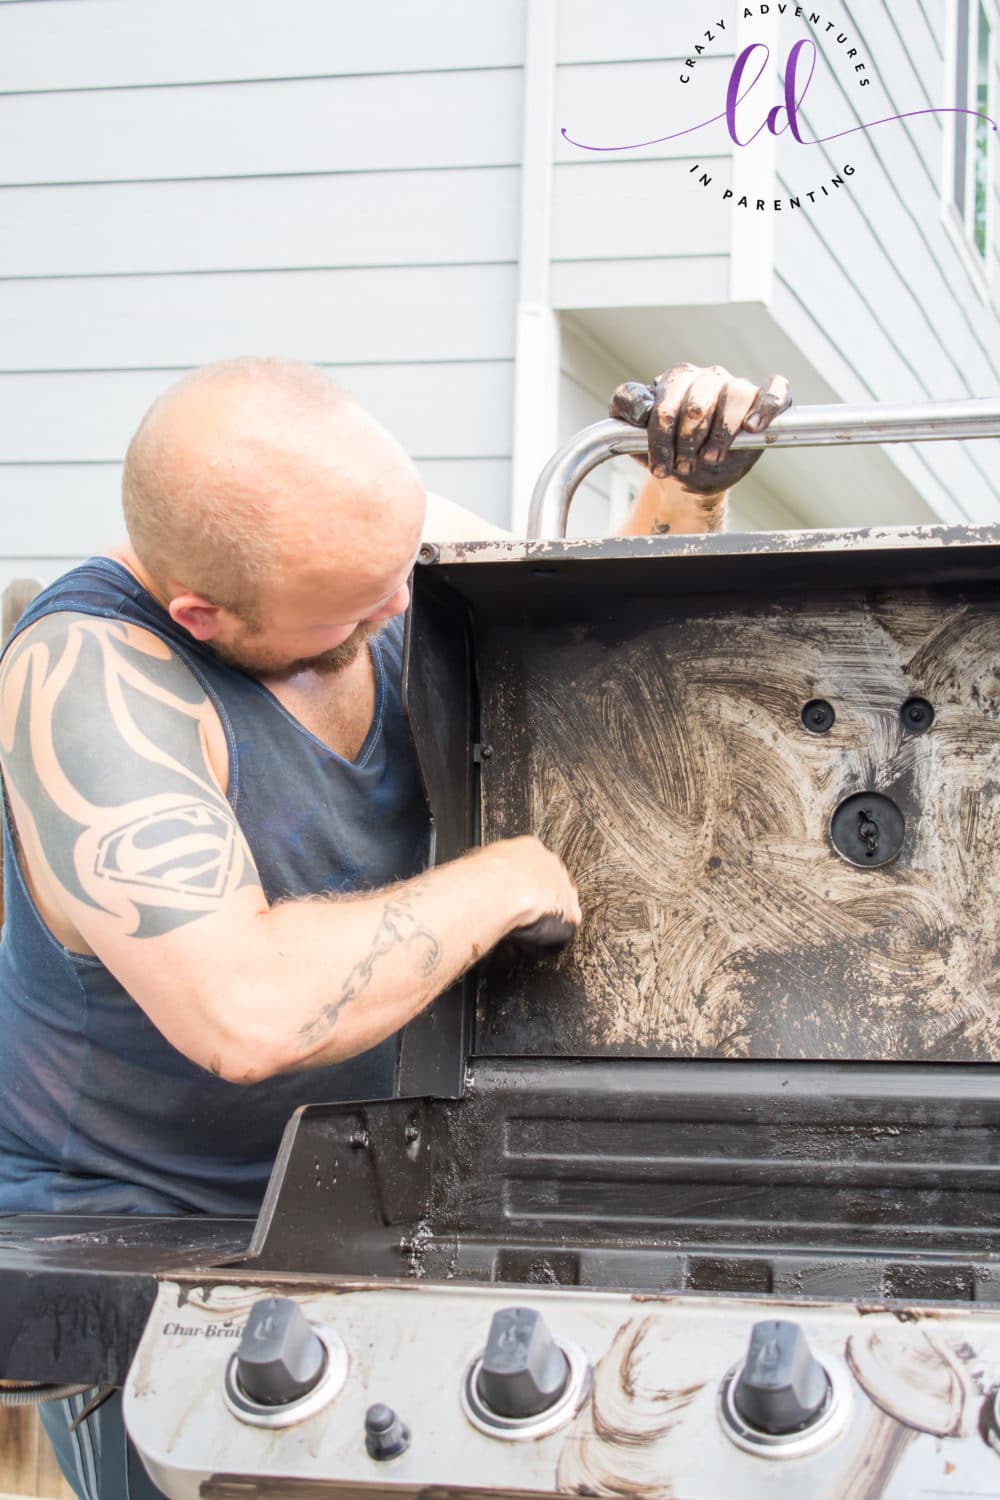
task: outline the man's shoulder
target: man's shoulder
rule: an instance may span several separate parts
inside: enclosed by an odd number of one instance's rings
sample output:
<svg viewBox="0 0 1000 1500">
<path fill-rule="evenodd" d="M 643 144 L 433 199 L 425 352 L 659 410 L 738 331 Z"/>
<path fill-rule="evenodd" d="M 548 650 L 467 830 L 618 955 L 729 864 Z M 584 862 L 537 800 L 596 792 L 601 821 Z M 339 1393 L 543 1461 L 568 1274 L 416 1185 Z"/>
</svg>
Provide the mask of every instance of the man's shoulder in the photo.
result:
<svg viewBox="0 0 1000 1500">
<path fill-rule="evenodd" d="M 35 639 L 65 633 L 68 617 L 117 618 L 127 592 L 128 574 L 111 559 L 95 557 L 73 567 L 43 587 L 28 600 L 12 626 L 4 650 L 29 631 Z"/>
</svg>

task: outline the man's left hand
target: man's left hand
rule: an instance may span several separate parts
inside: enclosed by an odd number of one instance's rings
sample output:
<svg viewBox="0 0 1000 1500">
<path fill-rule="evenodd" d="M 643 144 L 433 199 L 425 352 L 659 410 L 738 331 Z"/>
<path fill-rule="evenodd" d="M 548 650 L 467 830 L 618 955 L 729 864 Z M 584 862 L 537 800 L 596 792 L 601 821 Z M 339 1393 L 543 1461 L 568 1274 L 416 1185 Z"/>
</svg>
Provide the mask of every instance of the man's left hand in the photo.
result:
<svg viewBox="0 0 1000 1500">
<path fill-rule="evenodd" d="M 717 366 L 701 368 L 685 363 L 668 369 L 649 387 L 630 382 L 619 387 L 611 400 L 610 416 L 647 428 L 649 439 L 649 468 L 655 479 L 672 479 L 691 495 L 719 496 L 744 477 L 762 455 L 763 449 L 730 451 L 738 431 L 761 432 L 793 403 L 787 378 L 775 374 L 762 388 Z"/>
</svg>

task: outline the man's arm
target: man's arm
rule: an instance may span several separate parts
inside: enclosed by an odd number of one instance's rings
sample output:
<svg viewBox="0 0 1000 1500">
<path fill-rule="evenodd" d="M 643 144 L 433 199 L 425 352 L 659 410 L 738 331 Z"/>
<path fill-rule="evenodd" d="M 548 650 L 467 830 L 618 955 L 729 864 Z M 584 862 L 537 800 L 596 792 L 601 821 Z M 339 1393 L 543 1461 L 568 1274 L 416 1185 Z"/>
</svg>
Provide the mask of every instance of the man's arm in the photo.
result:
<svg viewBox="0 0 1000 1500">
<path fill-rule="evenodd" d="M 628 382 L 613 393 L 610 415 L 648 429 L 650 474 L 619 535 L 717 532 L 724 528 L 729 489 L 743 478 L 760 458 L 763 450 L 730 450 L 739 431 L 761 432 L 792 403 L 787 379 L 775 375 L 762 388 L 717 366 L 702 368 L 683 363 L 662 374 L 651 388 Z"/>
<path fill-rule="evenodd" d="M 13 644 L 0 671 L 0 760 L 31 885 L 109 969 L 167 1039 L 194 1062 L 233 1082 L 254 1082 L 277 1073 L 333 1063 L 366 1050 L 399 1029 L 508 932 L 553 911 L 579 922 L 576 890 L 562 863 L 533 837 L 505 840 L 396 886 L 363 895 L 290 901 L 269 908 L 245 839 L 215 774 L 207 747 L 215 711 L 192 673 L 160 639 L 133 626 L 66 612 L 41 619 Z"/>
</svg>

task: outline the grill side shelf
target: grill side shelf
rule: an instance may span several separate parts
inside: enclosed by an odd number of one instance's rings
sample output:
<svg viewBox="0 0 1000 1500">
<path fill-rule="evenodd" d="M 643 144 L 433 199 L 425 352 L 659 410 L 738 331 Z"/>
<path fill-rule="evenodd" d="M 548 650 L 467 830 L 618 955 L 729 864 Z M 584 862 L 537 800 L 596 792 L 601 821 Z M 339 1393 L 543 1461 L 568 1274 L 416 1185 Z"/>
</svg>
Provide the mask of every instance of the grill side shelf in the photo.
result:
<svg viewBox="0 0 1000 1500">
<path fill-rule="evenodd" d="M 0 1215 L 0 1379 L 53 1382 L 122 1383 L 155 1297 L 158 1277 L 184 1272 L 211 1272 L 241 1258 L 246 1252 L 253 1221 L 192 1215 L 173 1217 L 75 1216 L 60 1214 Z"/>
</svg>

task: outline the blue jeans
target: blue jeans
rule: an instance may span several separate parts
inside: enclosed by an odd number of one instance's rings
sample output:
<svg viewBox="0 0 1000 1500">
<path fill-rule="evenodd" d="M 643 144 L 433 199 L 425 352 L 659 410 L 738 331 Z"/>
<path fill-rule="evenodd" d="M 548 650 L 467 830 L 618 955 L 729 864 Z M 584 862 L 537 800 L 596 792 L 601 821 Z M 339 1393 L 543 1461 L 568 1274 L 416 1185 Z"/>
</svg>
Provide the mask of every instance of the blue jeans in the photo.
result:
<svg viewBox="0 0 1000 1500">
<path fill-rule="evenodd" d="M 71 1433 L 70 1424 L 97 1394 L 96 1389 L 62 1401 L 45 1403 L 39 1409 L 43 1425 L 51 1441 L 62 1473 L 80 1500 L 163 1500 L 163 1492 L 154 1485 L 126 1432 L 122 1416 L 121 1390 L 117 1390 Z"/>
</svg>

